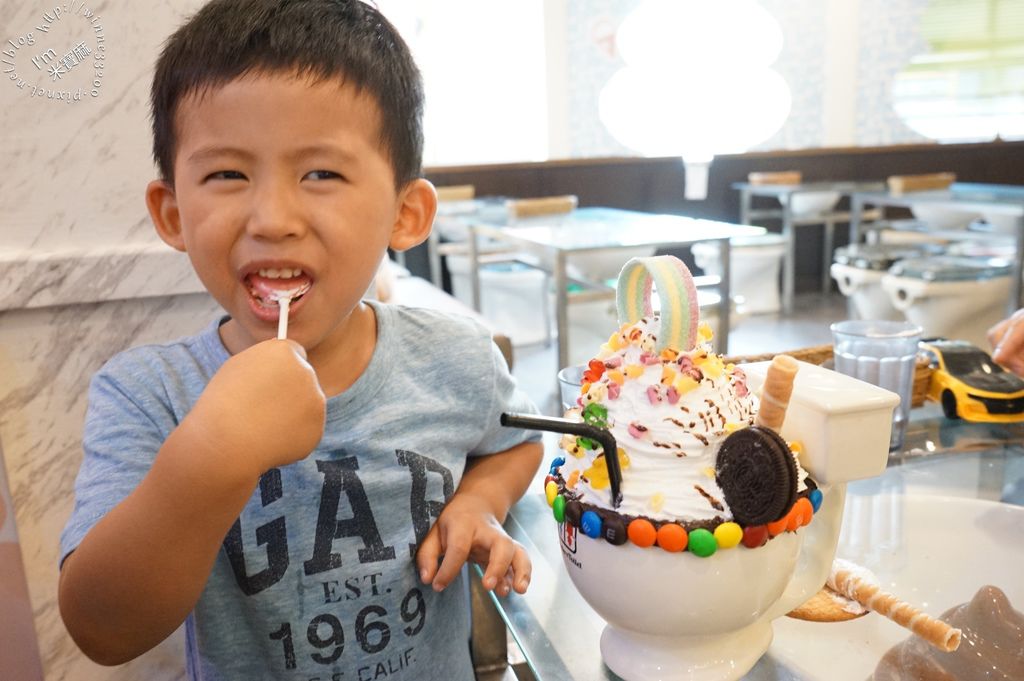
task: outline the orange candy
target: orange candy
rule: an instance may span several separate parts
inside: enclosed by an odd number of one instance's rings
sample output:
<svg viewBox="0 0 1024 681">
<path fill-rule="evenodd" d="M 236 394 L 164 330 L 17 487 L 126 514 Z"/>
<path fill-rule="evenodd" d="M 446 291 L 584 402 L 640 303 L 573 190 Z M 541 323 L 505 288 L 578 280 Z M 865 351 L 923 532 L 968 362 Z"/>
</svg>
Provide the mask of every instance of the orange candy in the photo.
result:
<svg viewBox="0 0 1024 681">
<path fill-rule="evenodd" d="M 651 522 L 641 518 L 637 518 L 630 523 L 627 529 L 627 537 L 635 544 L 643 548 L 649 547 L 654 545 L 657 539 L 657 532 Z"/>
<path fill-rule="evenodd" d="M 787 516 L 773 522 L 768 523 L 767 527 L 769 534 L 773 537 L 778 535 L 785 531 L 788 523 L 788 513 Z"/>
<path fill-rule="evenodd" d="M 792 509 L 788 515 L 791 519 L 787 525 L 787 529 L 794 531 L 800 527 L 809 524 L 813 516 L 813 506 L 807 498 L 803 497 L 796 501 Z"/>
<path fill-rule="evenodd" d="M 680 552 L 686 548 L 688 541 L 688 536 L 686 530 L 678 524 L 670 523 L 666 523 L 657 529 L 657 543 L 660 547 L 669 552 Z"/>
</svg>

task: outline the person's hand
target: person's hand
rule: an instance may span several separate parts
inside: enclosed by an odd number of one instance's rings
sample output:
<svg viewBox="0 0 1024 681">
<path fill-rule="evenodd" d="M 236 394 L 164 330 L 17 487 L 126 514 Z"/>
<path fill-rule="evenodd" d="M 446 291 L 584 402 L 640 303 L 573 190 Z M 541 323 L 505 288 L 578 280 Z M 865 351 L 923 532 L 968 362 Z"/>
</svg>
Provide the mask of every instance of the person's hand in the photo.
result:
<svg viewBox="0 0 1024 681">
<path fill-rule="evenodd" d="M 189 435 L 206 451 L 215 453 L 218 461 L 246 468 L 257 476 L 274 467 L 292 463 L 305 457 L 316 447 L 323 435 L 326 400 L 314 370 L 307 361 L 304 349 L 295 341 L 274 339 L 259 343 L 233 356 L 217 371 L 182 425 L 189 429 Z"/>
<path fill-rule="evenodd" d="M 508 595 L 512 589 L 521 594 L 526 592 L 531 577 L 532 565 L 524 547 L 508 536 L 485 501 L 471 494 L 455 492 L 417 551 L 416 560 L 422 582 L 431 585 L 437 591 L 443 590 L 456 576 L 467 558 L 486 568 L 482 582 L 484 588 L 495 591 L 502 596 Z M 444 555 L 439 566 L 437 561 Z"/>
<path fill-rule="evenodd" d="M 990 328 L 987 333 L 987 337 L 994 350 L 992 354 L 993 360 L 998 364 L 1018 375 L 1024 376 L 1024 307 L 1009 317 Z"/>
</svg>

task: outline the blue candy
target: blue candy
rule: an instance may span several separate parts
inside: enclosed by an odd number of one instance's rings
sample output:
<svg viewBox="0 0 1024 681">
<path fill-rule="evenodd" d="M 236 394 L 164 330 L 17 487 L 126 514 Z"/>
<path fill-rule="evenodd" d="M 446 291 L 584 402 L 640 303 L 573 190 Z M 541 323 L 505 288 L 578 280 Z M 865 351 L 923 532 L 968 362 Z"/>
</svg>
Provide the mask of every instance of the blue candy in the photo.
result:
<svg viewBox="0 0 1024 681">
<path fill-rule="evenodd" d="M 601 536 L 602 526 L 602 520 L 598 514 L 592 511 L 586 511 L 581 515 L 580 526 L 581 530 L 588 536 L 595 539 Z"/>
<path fill-rule="evenodd" d="M 813 511 L 817 513 L 822 503 L 823 499 L 823 493 L 818 489 L 814 489 L 809 494 L 809 500 L 811 503 Z"/>
<path fill-rule="evenodd" d="M 552 462 L 549 471 L 550 475 L 555 475 L 557 471 L 565 462 L 565 457 L 556 457 Z"/>
</svg>

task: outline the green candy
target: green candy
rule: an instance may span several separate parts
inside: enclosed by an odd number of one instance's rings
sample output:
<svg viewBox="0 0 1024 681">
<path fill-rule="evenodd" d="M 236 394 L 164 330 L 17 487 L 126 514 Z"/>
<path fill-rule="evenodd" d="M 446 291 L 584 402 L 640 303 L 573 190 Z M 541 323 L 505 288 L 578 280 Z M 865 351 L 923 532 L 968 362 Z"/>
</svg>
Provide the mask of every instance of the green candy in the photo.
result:
<svg viewBox="0 0 1024 681">
<path fill-rule="evenodd" d="M 688 548 L 694 554 L 700 557 L 708 557 L 715 553 L 717 549 L 717 542 L 713 534 L 706 529 L 697 529 L 689 532 L 688 543 Z"/>
<path fill-rule="evenodd" d="M 606 407 L 597 403 L 591 403 L 585 407 L 582 413 L 582 417 L 585 423 L 596 427 L 605 428 L 608 424 L 608 412 Z"/>
<path fill-rule="evenodd" d="M 577 445 L 582 448 L 588 450 L 595 450 L 599 445 L 591 439 L 583 437 L 577 437 Z"/>
<path fill-rule="evenodd" d="M 552 504 L 552 508 L 554 517 L 557 522 L 560 523 L 564 522 L 566 502 L 564 495 L 557 495 Z"/>
</svg>

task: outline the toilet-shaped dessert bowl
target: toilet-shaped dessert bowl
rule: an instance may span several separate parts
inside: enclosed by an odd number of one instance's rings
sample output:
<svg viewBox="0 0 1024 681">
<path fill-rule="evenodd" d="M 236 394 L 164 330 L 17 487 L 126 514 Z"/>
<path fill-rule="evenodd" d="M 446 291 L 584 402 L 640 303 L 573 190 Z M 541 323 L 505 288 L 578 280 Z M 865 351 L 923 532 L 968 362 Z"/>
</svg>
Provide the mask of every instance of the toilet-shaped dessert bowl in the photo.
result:
<svg viewBox="0 0 1024 681">
<path fill-rule="evenodd" d="M 566 571 L 582 597 L 608 623 L 601 636 L 601 654 L 608 667 L 626 681 L 656 679 L 732 680 L 742 677 L 768 649 L 772 639 L 772 620 L 799 606 L 821 589 L 829 574 L 839 537 L 847 482 L 880 474 L 886 466 L 892 412 L 900 400 L 894 393 L 817 366 L 800 362 L 781 435 L 786 442 L 799 442 L 799 462 L 816 483 L 816 489 L 801 502 L 809 515 L 759 536 L 748 536 L 764 528 L 746 528 L 741 542 L 734 522 L 731 539 L 703 529 L 691 531 L 688 550 L 673 550 L 623 539 L 624 524 L 612 508 L 589 512 L 589 519 L 567 511 L 564 503 L 552 503 Z M 751 391 L 757 391 L 763 383 L 769 362 L 742 365 Z M 701 532 L 701 550 L 693 546 Z"/>
</svg>

